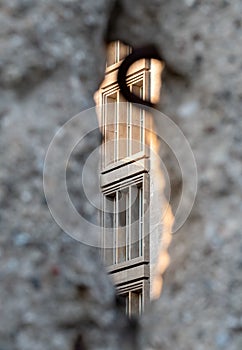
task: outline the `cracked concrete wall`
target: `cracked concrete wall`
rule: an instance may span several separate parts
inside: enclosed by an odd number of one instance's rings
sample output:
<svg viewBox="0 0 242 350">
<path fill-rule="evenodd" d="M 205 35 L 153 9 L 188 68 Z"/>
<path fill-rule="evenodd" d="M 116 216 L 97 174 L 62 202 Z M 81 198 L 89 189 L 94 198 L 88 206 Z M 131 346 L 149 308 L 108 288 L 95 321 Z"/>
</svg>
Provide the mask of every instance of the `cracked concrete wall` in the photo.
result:
<svg viewBox="0 0 242 350">
<path fill-rule="evenodd" d="M 242 137 L 241 104 L 242 95 L 240 50 L 242 37 L 241 2 L 185 0 L 181 1 L 80 1 L 59 0 L 54 3 L 31 0 L 1 1 L 0 120 L 0 183 L 1 226 L 0 267 L 1 289 L 0 349 L 71 349 L 78 333 L 84 334 L 83 341 L 88 349 L 148 348 L 157 349 L 240 349 L 242 345 L 241 326 L 242 309 L 241 236 L 242 169 L 241 162 Z M 150 312 L 143 316 L 137 340 L 137 327 L 120 316 L 113 288 L 94 249 L 79 245 L 60 230 L 51 217 L 45 202 L 42 186 L 43 161 L 49 143 L 57 128 L 78 112 L 93 105 L 93 94 L 102 80 L 105 67 L 105 41 L 120 39 L 134 47 L 149 43 L 156 44 L 165 62 L 166 68 L 163 74 L 163 84 L 160 109 L 178 124 L 190 142 L 196 158 L 199 176 L 198 195 L 191 215 L 186 223 L 173 238 L 170 251 L 171 265 L 165 276 L 163 293 Z M 80 203 L 81 211 L 84 202 L 78 176 L 85 160 L 74 154 L 70 164 L 68 181 L 74 202 Z M 181 187 L 180 173 L 168 151 L 161 150 L 171 178 L 175 204 Z M 95 136 L 83 152 L 91 152 L 99 140 Z M 76 348 L 81 350 L 81 339 Z"/>
</svg>

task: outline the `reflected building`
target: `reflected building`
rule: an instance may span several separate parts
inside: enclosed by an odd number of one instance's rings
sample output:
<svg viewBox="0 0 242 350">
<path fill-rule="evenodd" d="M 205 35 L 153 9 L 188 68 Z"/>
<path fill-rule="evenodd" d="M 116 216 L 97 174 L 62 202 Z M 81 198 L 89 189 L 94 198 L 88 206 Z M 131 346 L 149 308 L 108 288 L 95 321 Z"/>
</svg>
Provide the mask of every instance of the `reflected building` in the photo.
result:
<svg viewBox="0 0 242 350">
<path fill-rule="evenodd" d="M 140 314 L 144 310 L 157 289 L 155 278 L 156 273 L 155 264 L 159 257 L 164 238 L 164 221 L 162 214 L 166 205 L 163 194 L 164 180 L 159 167 L 159 159 L 157 155 L 159 146 L 157 138 L 153 131 L 152 117 L 148 112 L 136 105 L 126 102 L 119 90 L 117 82 L 117 71 L 122 60 L 131 52 L 131 48 L 118 41 L 109 44 L 105 79 L 96 95 L 96 101 L 99 108 L 99 115 L 103 138 L 101 161 L 100 180 L 102 196 L 102 210 L 101 214 L 102 230 L 102 246 L 103 258 L 119 294 L 124 300 L 128 314 Z M 159 95 L 162 64 L 154 60 L 142 59 L 134 64 L 128 72 L 127 82 L 132 92 L 146 100 L 157 102 Z"/>
</svg>

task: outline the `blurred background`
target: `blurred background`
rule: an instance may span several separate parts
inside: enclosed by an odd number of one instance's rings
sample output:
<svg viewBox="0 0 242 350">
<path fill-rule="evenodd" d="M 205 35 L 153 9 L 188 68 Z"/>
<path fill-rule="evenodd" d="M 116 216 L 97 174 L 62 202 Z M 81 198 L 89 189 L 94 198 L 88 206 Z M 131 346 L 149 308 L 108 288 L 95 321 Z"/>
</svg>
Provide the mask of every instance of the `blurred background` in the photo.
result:
<svg viewBox="0 0 242 350">
<path fill-rule="evenodd" d="M 58 227 L 49 213 L 42 187 L 42 177 L 45 154 L 53 136 L 60 126 L 81 110 L 93 106 L 93 95 L 102 81 L 105 67 L 105 49 L 104 40 L 114 1 L 76 1 L 59 0 L 53 3 L 43 0 L 1 0 L 0 5 L 0 186 L 0 350 L 70 349 L 80 328 L 87 329 L 95 319 L 101 332 L 92 338 L 108 349 L 107 325 L 112 321 L 113 289 L 94 250 L 76 243 Z M 192 212 L 186 224 L 174 235 L 170 250 L 171 264 L 165 274 L 163 294 L 156 307 L 162 315 L 149 331 L 150 347 L 156 349 L 217 349 L 241 350 L 242 346 L 242 168 L 242 76 L 241 55 L 242 39 L 241 0 L 227 1 L 172 0 L 168 3 L 164 1 L 151 1 L 153 11 L 158 6 L 156 21 L 152 21 L 153 12 L 147 11 L 145 3 L 120 1 L 129 13 L 121 19 L 128 26 L 113 28 L 113 33 L 132 45 L 143 22 L 158 24 L 156 39 L 165 61 L 161 99 L 162 112 L 173 118 L 189 140 L 196 159 L 199 174 L 198 195 Z M 73 154 L 68 167 L 68 184 L 71 195 L 79 210 L 92 215 L 84 199 L 79 176 L 87 155 L 94 145 L 90 142 L 83 145 L 82 153 Z M 180 174 L 169 155 L 163 153 L 174 193 L 180 193 L 182 184 Z M 163 343 L 155 340 L 161 329 L 163 334 Z M 148 39 L 154 28 L 144 27 Z"/>
</svg>

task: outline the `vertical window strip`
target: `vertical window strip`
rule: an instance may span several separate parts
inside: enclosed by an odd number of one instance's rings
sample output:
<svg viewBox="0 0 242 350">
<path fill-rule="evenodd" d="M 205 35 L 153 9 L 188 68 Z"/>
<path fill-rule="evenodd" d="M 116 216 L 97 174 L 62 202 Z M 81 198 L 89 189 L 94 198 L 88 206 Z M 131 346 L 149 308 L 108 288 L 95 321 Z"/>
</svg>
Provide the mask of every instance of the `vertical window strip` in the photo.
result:
<svg viewBox="0 0 242 350">
<path fill-rule="evenodd" d="M 126 236 L 126 261 L 130 260 L 129 259 L 129 226 L 130 228 L 129 220 L 130 216 L 129 211 L 129 197 L 130 199 L 129 191 L 127 191 L 126 200 L 126 226 L 125 230 Z"/>
<path fill-rule="evenodd" d="M 103 167 L 107 166 L 106 165 L 107 153 L 107 129 L 106 131 L 107 127 L 107 97 L 106 95 L 104 101 L 103 116 L 103 120 L 104 136 L 104 140 L 103 153 L 104 151 L 103 158 Z"/>
<path fill-rule="evenodd" d="M 131 203 L 132 198 L 131 193 L 131 186 L 129 186 L 129 189 L 128 194 L 129 192 L 128 199 L 128 260 L 132 259 L 131 258 L 131 209 L 132 201 Z"/>
<path fill-rule="evenodd" d="M 118 123 L 118 116 L 117 99 L 115 103 L 114 101 L 114 115 L 115 131 L 114 148 L 115 148 L 114 151 L 114 161 L 117 161 L 118 159 L 118 126 L 119 128 Z"/>
<path fill-rule="evenodd" d="M 142 256 L 143 254 L 143 189 L 141 185 L 138 190 L 139 192 L 139 256 Z"/>
<path fill-rule="evenodd" d="M 129 141 L 131 145 L 130 148 L 130 154 L 128 155 L 132 155 L 140 151 L 144 151 L 144 110 L 138 107 L 132 106 L 130 108 L 130 122 L 129 120 L 130 128 L 130 133 L 129 137 L 130 139 Z M 138 95 L 139 97 L 144 98 L 144 79 L 143 79 L 133 83 L 130 87 L 131 91 Z M 134 141 L 138 142 L 139 145 L 137 150 L 137 144 L 135 148 L 135 144 L 133 149 L 132 145 L 133 133 L 133 129 L 137 128 L 138 126 L 139 128 L 139 140 L 135 140 L 135 138 L 134 137 Z M 137 113 L 137 111 L 132 112 L 134 111 L 132 110 L 137 108 L 139 108 L 138 114 L 138 118 L 139 120 L 137 124 L 137 119 L 135 122 L 135 113 Z"/>
<path fill-rule="evenodd" d="M 116 160 L 117 162 L 120 158 L 119 159 L 120 152 L 119 147 L 120 149 L 119 141 L 119 137 L 120 121 L 120 110 L 119 106 L 120 98 L 120 92 L 117 92 L 117 96 L 116 111 L 116 116 L 117 132 L 117 138 L 116 136 L 117 144 L 117 153 Z"/>
<path fill-rule="evenodd" d="M 113 198 L 112 209 L 113 213 L 112 218 L 112 226 L 113 230 L 112 228 L 113 234 L 113 243 L 112 250 L 114 255 L 113 258 L 113 262 L 115 265 L 116 261 L 115 263 L 116 259 L 115 257 L 116 253 L 115 251 L 116 241 L 116 191 Z"/>
<path fill-rule="evenodd" d="M 117 159 L 117 147 L 118 143 L 117 138 L 118 133 L 117 112 L 117 91 L 113 93 L 105 96 L 105 114 L 104 118 L 105 126 L 105 133 L 104 137 L 105 149 L 104 162 L 105 166 L 109 165 L 111 163 L 115 162 Z"/>
<path fill-rule="evenodd" d="M 120 49 L 119 51 L 120 41 L 119 40 L 115 42 L 115 55 L 116 53 L 115 58 L 115 63 L 118 63 L 119 59 L 119 53 Z"/>
<path fill-rule="evenodd" d="M 138 256 L 143 256 L 144 252 L 144 196 L 144 181 L 138 183 L 129 185 L 121 189 L 117 189 L 113 194 L 104 195 L 104 200 L 103 205 L 104 211 L 103 222 L 104 230 L 103 235 L 104 249 L 107 244 L 107 237 L 105 237 L 105 228 L 113 230 L 112 239 L 113 248 L 109 259 L 109 261 L 112 255 L 112 264 L 117 264 L 123 261 L 129 261 Z M 136 194 L 137 197 L 136 201 L 137 205 L 136 210 L 137 214 L 134 219 L 137 221 L 136 224 L 132 222 L 134 200 L 133 196 L 134 186 L 139 190 Z M 133 241 L 135 236 L 133 238 L 135 226 L 137 227 L 137 237 L 138 241 L 137 243 Z M 125 225 L 120 220 L 119 216 L 121 211 L 126 213 L 120 214 L 125 216 Z M 124 191 L 121 195 L 126 197 L 122 199 L 123 208 L 119 199 L 119 191 Z M 121 242 L 126 244 L 126 249 L 122 252 L 122 246 L 119 246 Z M 110 220 L 109 213 L 110 209 L 113 213 Z M 120 233 L 123 235 L 120 240 Z M 135 243 L 137 244 L 137 248 L 135 248 Z M 138 251 L 135 253 L 134 248 Z M 109 205 L 107 204 L 111 201 Z"/>
<path fill-rule="evenodd" d="M 126 141 L 127 155 L 126 153 L 127 157 L 130 155 L 130 147 L 129 143 L 130 133 L 130 107 L 131 109 L 130 104 L 131 103 L 127 103 L 127 122 L 126 120 L 127 124 L 127 136 Z"/>
<path fill-rule="evenodd" d="M 114 203 L 115 197 L 113 196 L 106 196 L 106 194 L 103 198 L 103 209 L 104 207 L 103 216 L 103 238 L 104 258 L 107 264 L 114 264 L 114 255 L 113 257 L 114 252 L 113 248 L 109 247 L 111 242 L 113 247 L 114 243 L 114 211 Z M 112 242 L 109 241 L 112 236 Z"/>
<path fill-rule="evenodd" d="M 127 293 L 126 296 L 126 315 L 129 315 L 129 293 Z"/>
<path fill-rule="evenodd" d="M 129 155 L 130 157 L 133 153 L 132 140 L 132 134 L 133 124 L 132 126 L 133 118 L 132 113 L 133 107 L 132 103 L 129 103 L 130 107 L 129 112 Z M 130 89 L 132 93 L 133 91 L 133 87 L 131 84 Z"/>
<path fill-rule="evenodd" d="M 121 112 L 118 104 L 121 100 L 120 93 L 121 92 L 117 91 L 111 94 L 104 96 L 104 103 L 107 104 L 109 99 L 113 99 L 114 106 L 113 107 L 113 112 L 114 134 L 113 145 L 114 143 L 113 155 L 111 163 L 116 162 L 121 159 L 127 157 L 131 156 L 137 152 L 144 151 L 145 141 L 145 111 L 142 109 L 140 109 L 139 114 L 139 123 L 135 122 L 139 127 L 139 140 L 135 140 L 140 144 L 139 150 L 135 150 L 132 143 L 133 141 L 133 129 L 135 126 L 133 125 L 134 121 L 134 117 L 132 109 L 135 107 L 130 103 L 128 103 L 127 110 L 127 116 L 126 123 L 127 127 L 126 146 L 125 154 L 122 154 L 119 132 L 121 127 L 120 124 L 120 118 Z M 105 145 L 104 147 L 103 166 L 105 169 L 105 166 L 109 165 L 108 159 L 107 131 L 107 120 L 109 120 L 108 116 L 108 112 L 110 112 L 110 107 L 106 106 L 103 112 L 103 125 Z M 139 96 L 144 98 L 145 92 L 144 85 L 145 87 L 145 80 L 140 80 L 130 86 L 132 92 L 134 89 L 139 90 Z"/>
<path fill-rule="evenodd" d="M 141 114 L 140 121 L 140 139 L 141 147 L 141 151 L 144 151 L 144 110 L 141 110 L 140 113 Z"/>
<path fill-rule="evenodd" d="M 127 138 L 127 150 L 128 156 L 131 156 L 132 152 L 131 146 L 132 136 L 132 125 L 131 127 L 132 119 L 131 114 L 132 108 L 131 103 L 128 103 L 127 120 L 127 128 L 128 126 L 127 135 L 128 133 Z"/>
<path fill-rule="evenodd" d="M 130 317 L 131 317 L 135 315 L 137 316 L 142 314 L 144 309 L 144 296 L 145 290 L 143 282 L 140 283 L 142 284 L 138 286 L 134 286 L 131 284 L 127 284 L 129 285 L 125 286 L 123 291 L 119 291 L 118 289 L 118 294 L 122 297 L 125 303 L 123 311 Z"/>
<path fill-rule="evenodd" d="M 142 289 L 139 294 L 139 314 L 140 316 L 143 312 L 143 294 Z"/>
<path fill-rule="evenodd" d="M 103 214 L 101 216 L 101 220 L 102 236 L 102 257 L 105 262 L 106 260 L 106 253 L 105 249 L 106 245 L 105 236 L 105 226 L 106 228 L 105 220 L 106 204 L 106 196 L 104 195 L 102 195 L 102 208 L 104 208 Z"/>
<path fill-rule="evenodd" d="M 144 109 L 141 109 L 140 114 L 140 137 L 141 147 L 141 151 L 144 151 L 144 140 L 145 136 L 144 133 L 145 131 L 144 118 L 145 113 Z M 142 81 L 142 85 L 140 89 L 140 97 L 143 99 L 144 98 L 143 93 L 144 91 L 143 87 L 143 83 Z"/>
<path fill-rule="evenodd" d="M 131 292 L 128 292 L 128 305 L 129 303 L 128 312 L 129 317 L 131 314 Z"/>
</svg>

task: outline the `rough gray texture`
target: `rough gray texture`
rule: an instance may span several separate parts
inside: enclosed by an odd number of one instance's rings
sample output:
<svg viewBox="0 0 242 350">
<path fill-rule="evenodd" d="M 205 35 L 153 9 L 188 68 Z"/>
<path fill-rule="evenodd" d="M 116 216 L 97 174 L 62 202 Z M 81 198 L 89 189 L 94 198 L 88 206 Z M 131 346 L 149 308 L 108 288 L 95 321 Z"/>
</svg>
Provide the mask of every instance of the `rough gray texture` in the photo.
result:
<svg viewBox="0 0 242 350">
<path fill-rule="evenodd" d="M 89 349 L 137 348 L 131 335 L 127 336 L 129 327 L 127 320 L 120 318 L 115 302 L 114 290 L 104 272 L 96 252 L 87 247 L 77 244 L 60 230 L 49 214 L 42 191 L 42 176 L 44 156 L 51 138 L 59 126 L 80 110 L 92 106 L 92 95 L 103 77 L 105 57 L 105 40 L 121 39 L 130 44 L 137 45 L 152 42 L 157 44 L 167 66 L 163 79 L 162 110 L 179 124 L 190 142 L 196 157 L 199 175 L 198 195 L 192 214 L 184 227 L 174 237 L 170 253 L 172 263 L 165 277 L 164 293 L 152 312 L 143 317 L 141 342 L 154 349 L 224 349 L 237 350 L 242 348 L 241 319 L 242 315 L 241 228 L 242 176 L 241 65 L 240 53 L 242 35 L 241 2 L 184 0 L 180 1 L 117 1 L 115 10 L 113 1 L 80 0 L 48 2 L 43 0 L 1 1 L 0 32 L 1 36 L 0 85 L 0 150 L 1 154 L 0 175 L 0 231 L 0 270 L 1 287 L 0 296 L 0 348 L 4 350 L 53 349 L 70 349 L 79 331 L 85 335 Z M 74 200 L 80 199 L 80 207 L 85 206 L 77 177 L 85 159 L 78 157 L 71 162 L 69 184 Z M 167 165 L 171 170 L 172 183 L 178 192 L 181 181 L 179 171 L 175 171 L 171 157 L 166 155 Z M 94 141 L 84 150 L 89 153 L 95 145 Z"/>
<path fill-rule="evenodd" d="M 241 85 L 242 79 L 241 62 L 239 53 L 242 42 L 242 34 L 240 13 L 242 8 L 240 1 L 229 2 L 225 1 L 212 2 L 208 1 L 163 1 L 161 11 L 160 51 L 167 57 L 167 69 L 163 78 L 163 88 L 161 104 L 163 112 L 170 116 L 178 123 L 190 142 L 196 158 L 199 178 L 197 199 L 191 215 L 185 226 L 174 236 L 170 252 L 172 263 L 165 276 L 163 296 L 156 307 L 160 312 L 159 321 L 154 318 L 154 324 L 149 326 L 153 331 L 149 335 L 154 349 L 164 349 L 242 349 L 241 318 L 242 314 L 241 223 L 242 184 L 241 180 L 242 168 L 242 104 Z M 180 182 L 179 172 L 174 172 L 173 163 L 168 161 L 174 186 L 178 190 Z M 162 338 L 159 342 L 159 332 L 162 328 Z"/>
<path fill-rule="evenodd" d="M 1 154 L 0 173 L 0 199 L 1 211 L 0 226 L 1 232 L 0 257 L 1 261 L 0 268 L 1 289 L 0 296 L 0 346 L 1 350 L 16 349 L 26 350 L 31 349 L 71 349 L 78 333 L 84 333 L 83 342 L 88 343 L 90 349 L 117 349 L 118 338 L 115 332 L 109 331 L 115 326 L 121 327 L 122 319 L 118 322 L 118 311 L 114 312 L 116 305 L 115 293 L 95 250 L 77 243 L 61 231 L 49 213 L 42 188 L 42 177 L 45 154 L 52 138 L 59 127 L 82 109 L 93 106 L 92 96 L 103 76 L 105 64 L 105 46 L 104 39 L 111 1 L 60 1 L 53 3 L 45 1 L 17 1 L 1 1 L 1 12 L 0 29 L 1 35 L 0 92 L 0 150 Z M 99 139 L 95 138 L 84 144 L 71 158 L 68 170 L 68 182 L 73 199 L 78 199 L 79 211 L 89 214 L 89 209 L 84 200 L 79 178 L 86 155 L 96 146 Z"/>
</svg>

